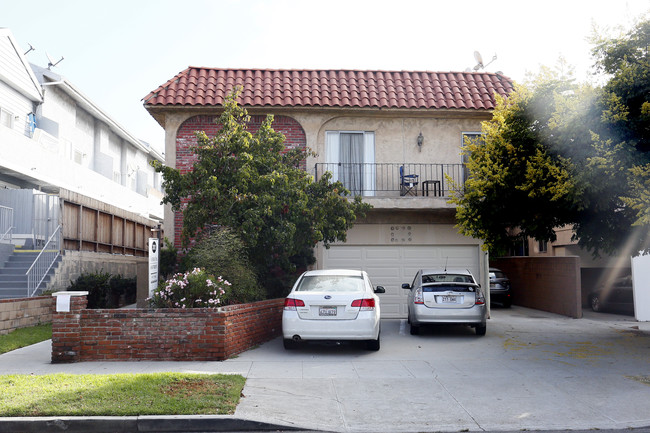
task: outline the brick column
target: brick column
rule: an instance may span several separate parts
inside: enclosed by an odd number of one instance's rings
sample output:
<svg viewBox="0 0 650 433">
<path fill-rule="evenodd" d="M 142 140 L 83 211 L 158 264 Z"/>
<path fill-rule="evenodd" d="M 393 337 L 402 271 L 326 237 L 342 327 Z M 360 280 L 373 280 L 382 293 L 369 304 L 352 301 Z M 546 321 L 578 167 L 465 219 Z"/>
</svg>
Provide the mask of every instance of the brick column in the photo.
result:
<svg viewBox="0 0 650 433">
<path fill-rule="evenodd" d="M 52 319 L 52 363 L 67 363 L 78 362 L 80 358 L 81 340 L 80 336 L 81 320 L 81 312 L 87 307 L 87 291 L 81 292 L 59 292 L 53 293 L 54 301 Z"/>
</svg>

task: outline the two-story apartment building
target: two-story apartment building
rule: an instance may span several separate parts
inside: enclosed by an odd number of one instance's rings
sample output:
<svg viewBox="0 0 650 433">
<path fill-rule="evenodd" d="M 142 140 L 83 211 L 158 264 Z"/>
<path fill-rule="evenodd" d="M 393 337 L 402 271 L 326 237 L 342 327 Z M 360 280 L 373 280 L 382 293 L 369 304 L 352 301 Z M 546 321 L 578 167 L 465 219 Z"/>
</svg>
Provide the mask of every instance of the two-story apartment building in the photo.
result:
<svg viewBox="0 0 650 433">
<path fill-rule="evenodd" d="M 68 254 L 73 270 L 60 277 L 61 285 L 66 285 L 82 271 L 92 269 L 81 266 L 83 262 L 94 263 L 94 269 L 127 276 L 135 275 L 135 256 L 147 256 L 147 240 L 163 218 L 162 195 L 159 176 L 148 163 L 153 160 L 163 161 L 162 152 L 136 138 L 64 77 L 47 68 L 31 65 L 9 29 L 0 28 L 0 297 L 13 296 L 15 278 L 8 282 L 3 279 L 8 272 L 5 261 L 14 252 L 13 247 L 39 251 L 54 234 L 53 243 L 47 248 L 76 254 Z M 128 267 L 111 265 L 120 255 L 123 263 L 131 263 Z M 105 255 L 91 257 L 93 253 Z"/>
<path fill-rule="evenodd" d="M 236 85 L 243 89 L 239 102 L 252 116 L 252 129 L 269 113 L 275 116 L 274 129 L 286 135 L 285 145 L 307 147 L 317 154 L 306 161 L 306 168 L 317 178 L 328 170 L 351 191 L 373 205 L 372 212 L 349 231 L 347 242 L 316 250 L 317 268 L 353 268 L 366 270 L 376 284 L 385 286 L 386 294 L 382 296 L 382 317 L 406 317 L 406 294 L 400 284 L 412 281 L 417 269 L 440 266 L 469 268 L 486 288 L 488 260 L 479 240 L 460 235 L 455 227 L 455 208 L 448 202 L 455 188 L 462 187 L 466 175 L 461 154 L 464 138 L 481 134 L 481 122 L 491 118 L 496 94 L 506 95 L 514 88 L 511 80 L 499 74 L 479 72 L 426 72 L 392 71 L 227 69 L 189 67 L 143 98 L 145 107 L 166 130 L 165 147 L 166 165 L 190 170 L 191 154 L 187 149 L 194 141 L 194 131 L 215 132 L 215 121 L 226 97 Z M 165 212 L 166 234 L 178 244 L 182 219 L 168 208 Z"/>
</svg>

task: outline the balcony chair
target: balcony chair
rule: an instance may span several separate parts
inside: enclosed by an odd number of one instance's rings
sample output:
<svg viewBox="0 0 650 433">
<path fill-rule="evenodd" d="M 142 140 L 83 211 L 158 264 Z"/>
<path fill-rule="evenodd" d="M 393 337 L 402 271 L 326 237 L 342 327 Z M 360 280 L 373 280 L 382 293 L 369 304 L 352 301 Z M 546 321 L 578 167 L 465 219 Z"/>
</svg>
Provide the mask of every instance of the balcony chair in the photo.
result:
<svg viewBox="0 0 650 433">
<path fill-rule="evenodd" d="M 417 186 L 419 182 L 419 175 L 413 174 L 404 174 L 404 166 L 400 166 L 400 196 L 411 195 L 417 195 Z"/>
</svg>

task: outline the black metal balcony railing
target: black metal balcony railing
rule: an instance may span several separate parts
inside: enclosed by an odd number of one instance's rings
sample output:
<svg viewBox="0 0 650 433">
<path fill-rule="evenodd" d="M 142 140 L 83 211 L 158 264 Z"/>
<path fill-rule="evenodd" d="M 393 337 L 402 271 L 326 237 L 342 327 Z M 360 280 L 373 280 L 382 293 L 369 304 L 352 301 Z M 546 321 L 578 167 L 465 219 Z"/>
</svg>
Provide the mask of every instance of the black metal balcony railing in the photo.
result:
<svg viewBox="0 0 650 433">
<path fill-rule="evenodd" d="M 409 196 L 449 197 L 452 189 L 459 185 L 463 185 L 466 175 L 464 164 L 436 164 L 414 163 L 316 163 L 314 169 L 314 176 L 317 181 L 327 170 L 333 174 L 333 180 L 340 180 L 353 195 L 386 197 Z"/>
</svg>

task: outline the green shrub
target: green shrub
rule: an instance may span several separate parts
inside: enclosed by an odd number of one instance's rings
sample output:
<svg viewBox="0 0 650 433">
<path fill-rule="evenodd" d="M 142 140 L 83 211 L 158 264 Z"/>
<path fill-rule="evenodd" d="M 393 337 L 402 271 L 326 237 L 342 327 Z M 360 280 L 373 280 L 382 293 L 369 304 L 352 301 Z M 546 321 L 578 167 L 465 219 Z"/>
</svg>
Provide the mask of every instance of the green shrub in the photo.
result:
<svg viewBox="0 0 650 433">
<path fill-rule="evenodd" d="M 161 279 L 167 279 L 173 275 L 176 271 L 178 259 L 178 254 L 177 250 L 171 242 L 165 237 L 163 242 L 165 246 L 159 250 L 160 258 L 159 256 L 160 262 L 159 274 Z"/>
<path fill-rule="evenodd" d="M 126 305 L 135 303 L 137 296 L 137 277 L 127 278 L 117 275 L 119 276 L 112 276 L 109 281 L 109 290 L 115 307 L 119 306 L 121 297 L 123 296 L 123 300 Z"/>
<path fill-rule="evenodd" d="M 265 288 L 258 284 L 257 277 L 246 255 L 243 242 L 230 228 L 219 227 L 213 229 L 197 242 L 194 246 L 181 261 L 181 269 L 188 270 L 196 267 L 204 269 L 207 273 L 225 279 L 233 285 L 227 290 L 222 299 L 222 304 L 232 304 L 253 302 L 266 299 Z"/>
<path fill-rule="evenodd" d="M 116 308 L 120 306 L 120 297 L 124 296 L 125 303 L 134 303 L 136 299 L 137 285 L 136 278 L 124 278 L 120 276 L 113 276 L 106 272 L 98 272 L 94 273 L 83 273 L 65 290 L 70 291 L 88 291 L 88 308 L 92 309 L 111 308 Z"/>
</svg>

